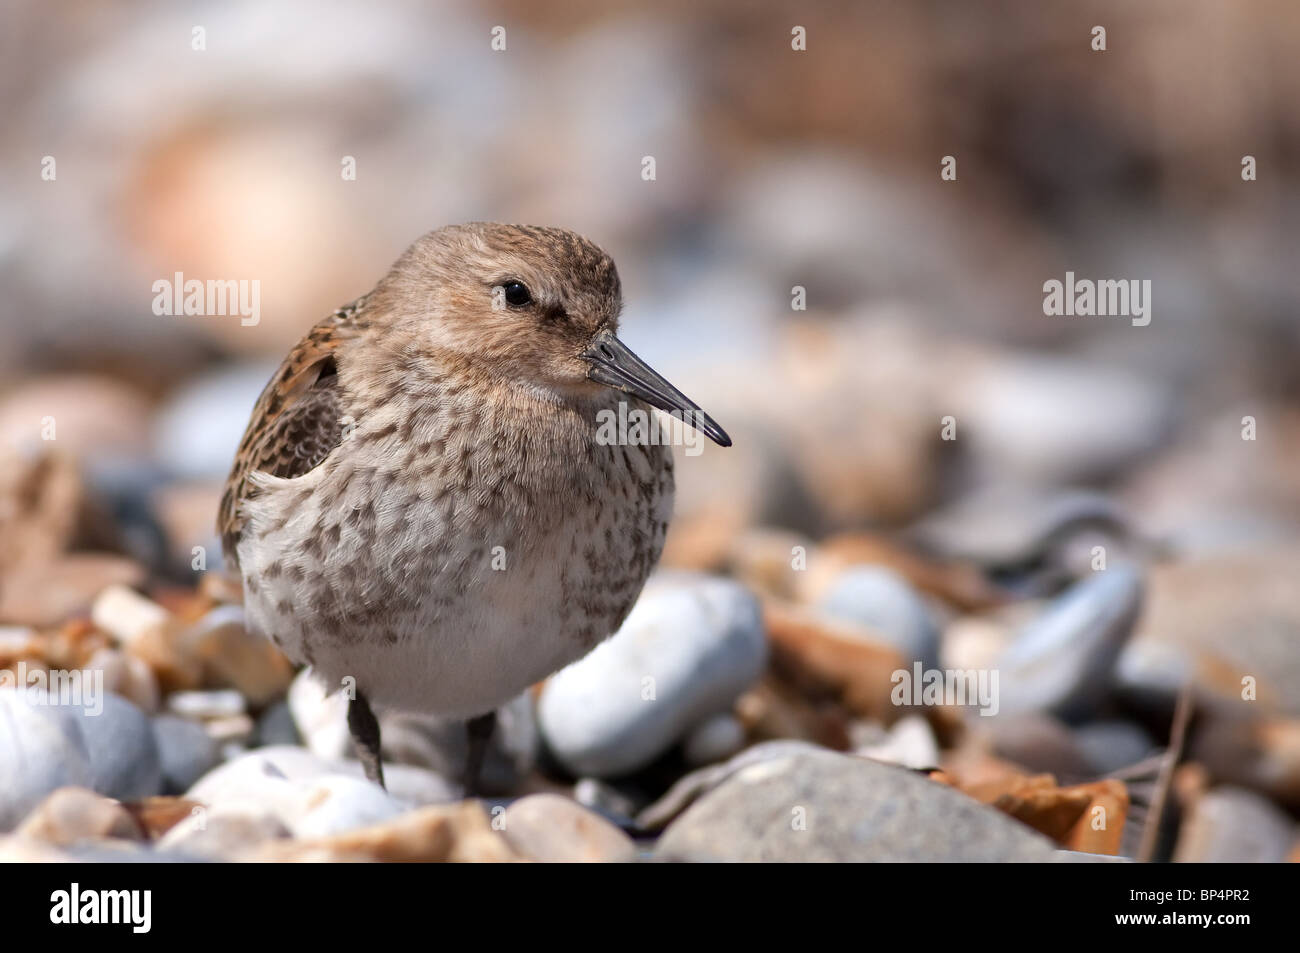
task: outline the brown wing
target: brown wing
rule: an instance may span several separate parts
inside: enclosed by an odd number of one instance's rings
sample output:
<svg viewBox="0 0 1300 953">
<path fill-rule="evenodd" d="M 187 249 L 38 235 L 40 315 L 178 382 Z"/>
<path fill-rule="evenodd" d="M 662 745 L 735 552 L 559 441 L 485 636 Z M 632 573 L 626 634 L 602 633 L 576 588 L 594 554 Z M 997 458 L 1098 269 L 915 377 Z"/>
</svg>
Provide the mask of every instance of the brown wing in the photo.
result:
<svg viewBox="0 0 1300 953">
<path fill-rule="evenodd" d="M 256 492 L 249 477 L 257 471 L 284 478 L 298 477 L 317 467 L 341 441 L 343 429 L 343 397 L 334 356 L 340 344 L 361 326 L 358 316 L 364 302 L 362 298 L 320 323 L 292 350 L 263 391 L 253 411 L 221 499 L 217 528 L 229 566 L 238 568 L 237 546 L 243 526 L 242 504 Z"/>
</svg>

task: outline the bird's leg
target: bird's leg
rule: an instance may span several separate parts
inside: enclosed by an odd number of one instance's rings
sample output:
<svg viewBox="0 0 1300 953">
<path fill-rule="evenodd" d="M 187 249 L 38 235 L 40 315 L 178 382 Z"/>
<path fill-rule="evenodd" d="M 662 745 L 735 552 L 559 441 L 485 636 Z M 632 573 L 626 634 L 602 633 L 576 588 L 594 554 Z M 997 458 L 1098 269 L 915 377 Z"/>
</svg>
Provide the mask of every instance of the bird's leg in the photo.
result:
<svg viewBox="0 0 1300 953">
<path fill-rule="evenodd" d="M 477 796 L 481 771 L 486 754 L 496 723 L 496 710 L 470 719 L 466 725 L 468 740 L 468 753 L 464 787 L 466 797 Z"/>
<path fill-rule="evenodd" d="M 348 725 L 359 759 L 363 766 L 367 778 L 385 789 L 381 752 L 380 729 L 378 721 L 364 694 L 358 690 L 355 696 L 350 702 L 348 710 Z"/>
</svg>

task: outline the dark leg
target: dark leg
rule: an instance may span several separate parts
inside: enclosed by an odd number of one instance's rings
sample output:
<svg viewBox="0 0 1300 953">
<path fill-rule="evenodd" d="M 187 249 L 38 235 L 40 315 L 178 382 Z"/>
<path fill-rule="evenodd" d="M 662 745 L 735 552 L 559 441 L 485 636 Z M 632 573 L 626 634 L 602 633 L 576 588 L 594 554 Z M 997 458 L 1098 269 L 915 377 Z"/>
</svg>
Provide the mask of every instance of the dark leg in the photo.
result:
<svg viewBox="0 0 1300 953">
<path fill-rule="evenodd" d="M 359 759 L 363 766 L 367 779 L 377 783 L 381 788 L 385 787 L 381 754 L 380 733 L 379 724 L 364 694 L 357 690 L 356 697 L 350 701 L 348 712 L 348 725 Z"/>
<path fill-rule="evenodd" d="M 472 797 L 478 794 L 479 778 L 489 743 L 496 724 L 496 711 L 485 714 L 471 719 L 467 722 L 468 754 L 465 778 L 465 797 Z"/>
</svg>

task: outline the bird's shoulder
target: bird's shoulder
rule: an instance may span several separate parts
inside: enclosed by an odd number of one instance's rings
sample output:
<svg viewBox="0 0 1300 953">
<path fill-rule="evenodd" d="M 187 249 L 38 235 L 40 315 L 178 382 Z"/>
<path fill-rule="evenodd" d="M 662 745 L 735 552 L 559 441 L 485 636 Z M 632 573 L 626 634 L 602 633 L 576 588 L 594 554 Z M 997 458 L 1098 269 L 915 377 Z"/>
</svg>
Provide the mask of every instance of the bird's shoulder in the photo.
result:
<svg viewBox="0 0 1300 953">
<path fill-rule="evenodd" d="M 257 491 L 250 477 L 259 472 L 287 479 L 302 476 L 319 466 L 342 440 L 345 423 L 344 391 L 339 378 L 338 355 L 341 346 L 361 333 L 369 325 L 364 296 L 339 309 L 313 327 L 288 354 L 262 392 L 254 408 L 225 485 L 219 509 L 217 527 L 228 562 L 238 564 L 236 549 L 244 523 L 241 505 Z"/>
</svg>

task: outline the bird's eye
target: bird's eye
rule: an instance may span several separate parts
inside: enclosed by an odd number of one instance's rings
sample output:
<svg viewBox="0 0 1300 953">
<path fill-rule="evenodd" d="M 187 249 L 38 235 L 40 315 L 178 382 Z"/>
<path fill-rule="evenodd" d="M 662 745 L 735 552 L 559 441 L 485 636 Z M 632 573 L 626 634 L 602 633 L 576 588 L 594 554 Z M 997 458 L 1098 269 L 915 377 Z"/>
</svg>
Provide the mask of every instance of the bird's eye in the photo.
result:
<svg viewBox="0 0 1300 953">
<path fill-rule="evenodd" d="M 527 287 L 521 281 L 508 281 L 502 285 L 505 302 L 512 307 L 522 307 L 532 302 L 532 297 Z"/>
</svg>

